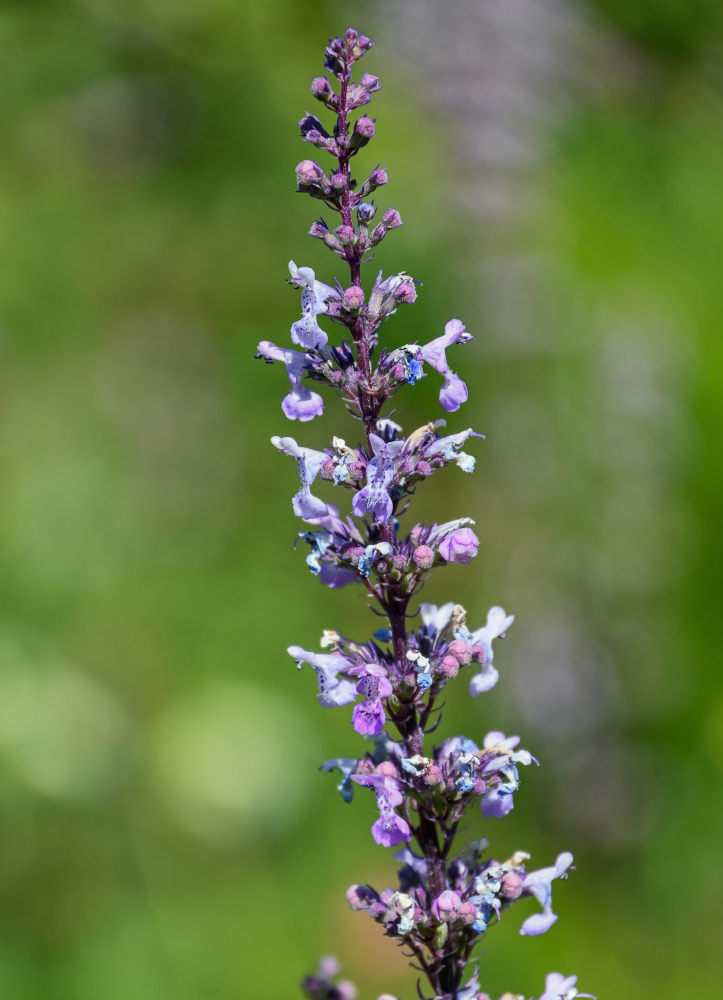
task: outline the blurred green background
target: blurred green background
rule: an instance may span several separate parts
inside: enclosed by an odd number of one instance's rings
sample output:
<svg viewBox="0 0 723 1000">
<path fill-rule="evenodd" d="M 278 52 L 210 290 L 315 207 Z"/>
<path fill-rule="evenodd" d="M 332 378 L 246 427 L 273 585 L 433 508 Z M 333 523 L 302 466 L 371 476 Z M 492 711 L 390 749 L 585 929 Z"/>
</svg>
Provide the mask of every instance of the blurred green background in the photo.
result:
<svg viewBox="0 0 723 1000">
<path fill-rule="evenodd" d="M 311 673 L 297 674 L 284 649 L 292 641 L 313 649 L 323 627 L 368 636 L 370 617 L 360 593 L 324 591 L 292 550 L 294 467 L 267 443 L 273 433 L 292 433 L 313 447 L 356 428 L 337 408 L 314 424 L 289 428 L 279 409 L 286 376 L 252 359 L 259 338 L 286 344 L 299 297 L 283 283 L 290 257 L 332 280 L 335 260 L 305 234 L 319 205 L 294 195 L 293 166 L 307 154 L 295 132 L 327 36 L 351 21 L 378 41 L 365 67 L 382 78 L 377 138 L 358 168 L 384 163 L 392 182 L 383 192 L 406 219 L 377 255 L 387 273 L 405 269 L 424 282 L 417 303 L 384 330 L 390 344 L 432 338 L 450 316 L 462 317 L 477 339 L 454 359 L 472 388 L 470 402 L 448 425 L 485 431 L 474 478 L 451 469 L 419 492 L 419 516 L 474 516 L 483 543 L 475 566 L 439 574 L 426 599 L 458 599 L 478 623 L 494 602 L 518 617 L 498 655 L 502 682 L 474 704 L 462 684 L 450 693 L 445 732 L 517 731 L 544 766 L 524 776 L 514 813 L 485 830 L 498 857 L 526 848 L 538 867 L 569 847 L 579 869 L 555 894 L 560 923 L 542 939 L 519 939 L 516 912 L 485 940 L 482 981 L 491 994 L 540 992 L 545 971 L 578 972 L 582 988 L 616 1000 L 714 996 L 720 983 L 723 697 L 720 686 L 721 254 L 720 36 L 714 0 L 567 5 L 559 0 L 358 3 L 149 0 L 6 0 L 0 7 L 1 472 L 0 777 L 0 996 L 21 1000 L 176 1000 L 291 997 L 320 952 L 336 953 L 367 999 L 386 989 L 411 999 L 414 977 L 374 924 L 346 909 L 343 892 L 351 881 L 389 884 L 393 858 L 370 841 L 371 795 L 345 806 L 316 764 L 358 750 L 344 710 L 325 712 L 316 704 Z M 409 429 L 439 415 L 435 379 L 398 396 L 398 416 Z"/>
</svg>

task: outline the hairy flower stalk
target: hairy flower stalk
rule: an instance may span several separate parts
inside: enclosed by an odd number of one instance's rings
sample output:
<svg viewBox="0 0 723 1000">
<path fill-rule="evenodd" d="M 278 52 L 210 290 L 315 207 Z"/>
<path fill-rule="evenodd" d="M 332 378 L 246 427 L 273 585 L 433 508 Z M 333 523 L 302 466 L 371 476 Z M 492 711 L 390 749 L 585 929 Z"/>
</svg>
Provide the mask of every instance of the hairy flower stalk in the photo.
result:
<svg viewBox="0 0 723 1000">
<path fill-rule="evenodd" d="M 539 905 L 520 925 L 521 935 L 543 934 L 557 919 L 551 905 L 551 882 L 568 874 L 573 858 L 562 852 L 551 866 L 530 870 L 528 854 L 518 850 L 500 861 L 490 854 L 484 838 L 457 847 L 456 836 L 463 819 L 477 804 L 485 820 L 502 817 L 511 810 L 521 768 L 537 762 L 516 738 L 493 730 L 480 738 L 457 736 L 434 743 L 440 720 L 438 700 L 448 683 L 467 670 L 473 697 L 490 690 L 498 680 L 492 642 L 503 637 L 514 618 L 499 607 L 490 608 L 484 624 L 458 604 L 416 606 L 415 597 L 432 571 L 448 563 L 469 564 L 477 554 L 478 541 L 469 518 L 413 525 L 405 534 L 400 522 L 420 481 L 452 463 L 471 474 L 475 459 L 462 449 L 481 436 L 470 428 L 444 433 L 445 420 L 435 420 L 407 434 L 381 411 L 399 389 L 434 374 L 443 378 L 438 398 L 445 411 L 454 414 L 467 399 L 467 387 L 447 362 L 471 337 L 461 320 L 451 319 L 437 338 L 389 350 L 378 345 L 381 326 L 400 306 L 416 301 L 416 282 L 404 272 L 385 277 L 379 271 L 367 292 L 362 284 L 362 266 L 372 261 L 374 248 L 403 221 L 391 206 L 378 218 L 373 195 L 388 182 L 386 171 L 377 166 L 361 184 L 352 175 L 352 161 L 374 136 L 375 122 L 365 114 L 351 118 L 379 88 L 378 78 L 365 72 L 355 83 L 352 70 L 373 43 L 351 28 L 326 48 L 325 76 L 313 79 L 310 92 L 335 116 L 331 132 L 309 111 L 298 123 L 304 140 L 334 161 L 328 171 L 314 159 L 304 159 L 296 168 L 298 190 L 322 202 L 340 221 L 333 229 L 322 217 L 310 229 L 349 269 L 348 282 L 321 283 L 311 268 L 290 264 L 290 283 L 301 291 L 301 317 L 291 325 L 292 348 L 260 342 L 257 357 L 284 364 L 291 386 L 281 405 L 286 418 L 305 423 L 324 411 L 324 398 L 315 388 L 333 390 L 359 424 L 361 441 L 351 444 L 336 436 L 324 451 L 305 447 L 289 436 L 272 437 L 274 447 L 297 462 L 300 486 L 291 503 L 304 525 L 298 536 L 308 547 L 308 569 L 330 588 L 358 584 L 387 623 L 366 642 L 356 642 L 334 631 L 324 631 L 318 652 L 291 645 L 288 652 L 300 668 L 310 666 L 316 673 L 320 705 L 347 708 L 354 730 L 368 741 L 361 757 L 328 760 L 321 769 L 339 773 L 339 792 L 350 803 L 356 785 L 372 791 L 380 814 L 370 830 L 377 844 L 393 849 L 400 864 L 397 889 L 353 885 L 346 895 L 351 908 L 364 911 L 404 947 L 436 1000 L 488 1000 L 470 963 L 476 944 L 510 907 L 529 898 Z M 313 1000 L 353 1000 L 357 991 L 349 981 L 339 981 L 336 961 L 327 957 L 301 987 Z M 575 978 L 551 972 L 540 1000 L 569 1000 L 590 995 L 577 992 Z M 319 479 L 351 492 L 351 516 L 314 494 Z M 319 319 L 343 328 L 340 341 L 334 345 Z"/>
</svg>

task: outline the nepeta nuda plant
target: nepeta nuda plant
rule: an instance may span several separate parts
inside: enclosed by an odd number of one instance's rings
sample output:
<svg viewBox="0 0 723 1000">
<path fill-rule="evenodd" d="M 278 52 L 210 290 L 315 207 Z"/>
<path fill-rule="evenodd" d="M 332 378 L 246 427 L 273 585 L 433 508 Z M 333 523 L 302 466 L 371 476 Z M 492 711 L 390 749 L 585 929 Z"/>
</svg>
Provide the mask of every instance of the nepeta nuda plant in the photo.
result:
<svg viewBox="0 0 723 1000">
<path fill-rule="evenodd" d="M 281 405 L 287 419 L 308 422 L 324 410 L 324 397 L 311 386 L 335 391 L 358 424 L 355 444 L 336 436 L 324 451 L 305 447 L 289 436 L 272 437 L 274 446 L 297 462 L 300 484 L 291 505 L 305 526 L 298 536 L 309 548 L 306 565 L 328 588 L 361 585 L 386 623 L 365 643 L 325 630 L 319 653 L 291 645 L 288 652 L 300 668 L 308 664 L 317 674 L 319 704 L 327 708 L 352 706 L 350 724 L 368 743 L 358 759 L 338 758 L 322 764 L 324 770 L 340 772 L 339 792 L 348 803 L 357 785 L 373 792 L 380 813 L 370 831 L 377 844 L 397 851 L 399 887 L 379 891 L 367 885 L 353 885 L 346 893 L 350 907 L 364 912 L 402 945 L 437 1000 L 490 1000 L 479 986 L 477 968 L 466 971 L 476 944 L 513 904 L 532 898 L 539 906 L 520 924 L 521 935 L 542 935 L 557 920 L 551 901 L 552 881 L 565 877 L 574 859 L 562 852 L 551 866 L 529 871 L 527 854 L 520 850 L 501 861 L 490 855 L 484 838 L 457 846 L 456 837 L 463 818 L 477 806 L 487 821 L 510 812 L 522 768 L 537 762 L 516 738 L 492 730 L 481 738 L 438 738 L 440 694 L 462 672 L 469 674 L 468 687 L 474 697 L 492 689 L 499 677 L 493 662 L 493 644 L 514 621 L 501 607 L 491 607 L 483 625 L 458 604 L 414 604 L 427 575 L 448 563 L 469 564 L 478 552 L 471 518 L 401 527 L 418 484 L 449 464 L 473 473 L 475 461 L 463 448 L 481 436 L 469 428 L 443 435 L 444 419 L 431 422 L 407 434 L 382 411 L 397 391 L 429 375 L 442 377 L 439 401 L 446 412 L 455 414 L 468 397 L 466 384 L 452 369 L 446 355 L 473 339 L 459 319 L 450 319 L 440 337 L 390 350 L 379 346 L 380 330 L 400 305 L 415 303 L 415 281 L 403 272 L 385 278 L 380 271 L 365 292 L 360 272 L 386 234 L 403 223 L 391 206 L 379 217 L 372 195 L 387 183 L 387 173 L 378 165 L 361 184 L 352 177 L 351 162 L 373 137 L 376 123 L 365 114 L 351 118 L 379 89 L 378 78 L 365 72 L 355 83 L 352 69 L 373 44 L 351 28 L 326 47 L 325 68 L 336 83 L 324 76 L 313 79 L 310 92 L 334 116 L 331 130 L 308 111 L 299 123 L 302 138 L 335 161 L 330 172 L 310 158 L 296 166 L 297 186 L 342 218 L 333 229 L 321 218 L 310 229 L 349 268 L 349 280 L 322 283 L 311 268 L 290 264 L 290 283 L 301 290 L 301 317 L 290 326 L 293 348 L 262 341 L 258 357 L 284 363 L 291 386 Z M 336 980 L 338 966 L 326 958 L 302 986 L 312 1000 L 351 1000 L 357 993 L 352 983 Z M 551 972 L 540 1000 L 570 1000 L 579 996 L 574 978 Z M 351 517 L 311 492 L 318 477 L 351 494 Z M 335 345 L 318 321 L 322 317 L 343 329 Z"/>
</svg>

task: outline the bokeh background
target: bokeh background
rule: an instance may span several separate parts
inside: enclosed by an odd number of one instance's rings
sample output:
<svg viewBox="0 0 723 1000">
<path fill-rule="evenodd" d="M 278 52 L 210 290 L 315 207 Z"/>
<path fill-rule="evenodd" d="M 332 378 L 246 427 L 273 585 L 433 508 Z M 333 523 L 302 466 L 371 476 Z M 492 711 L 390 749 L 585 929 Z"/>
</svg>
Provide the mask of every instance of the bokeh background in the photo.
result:
<svg viewBox="0 0 723 1000">
<path fill-rule="evenodd" d="M 477 336 L 456 364 L 471 385 L 471 400 L 448 424 L 485 431 L 474 478 L 451 469 L 419 492 L 419 513 L 441 519 L 473 514 L 483 543 L 475 566 L 438 573 L 426 599 L 459 599 L 478 622 L 494 602 L 518 616 L 498 655 L 502 682 L 480 701 L 451 689 L 445 729 L 478 736 L 493 727 L 519 733 L 544 766 L 526 775 L 513 814 L 485 830 L 499 856 L 524 847 L 539 866 L 569 847 L 579 869 L 555 894 L 560 921 L 544 939 L 520 939 L 514 913 L 484 941 L 483 984 L 491 994 L 539 992 L 546 970 L 577 971 L 582 987 L 616 1000 L 716 996 L 720 983 L 723 697 L 720 686 L 722 204 L 720 28 L 716 1 L 408 0 L 363 3 L 217 0 L 5 0 L 0 7 L 0 342 L 2 346 L 0 440 L 0 996 L 21 1000 L 269 1000 L 296 996 L 296 983 L 320 953 L 334 952 L 368 999 L 385 990 L 414 997 L 413 976 L 374 924 L 346 909 L 343 892 L 352 880 L 388 885 L 394 862 L 370 839 L 371 795 L 345 806 L 316 764 L 358 750 L 344 710 L 325 712 L 315 703 L 312 673 L 297 674 L 283 650 L 292 641 L 312 649 L 325 626 L 366 637 L 371 620 L 360 593 L 324 591 L 293 551 L 295 468 L 268 444 L 270 434 L 289 432 L 279 407 L 286 376 L 252 359 L 259 338 L 285 343 L 299 297 L 283 283 L 290 257 L 332 280 L 335 260 L 305 234 L 319 206 L 294 194 L 293 167 L 306 153 L 295 131 L 327 36 L 351 21 L 378 41 L 365 67 L 383 79 L 375 107 L 379 136 L 358 165 L 385 164 L 392 183 L 383 191 L 407 222 L 386 241 L 376 260 L 389 273 L 405 268 L 423 282 L 418 301 L 386 327 L 389 344 L 432 338 L 450 316 L 460 316 Z M 439 415 L 432 377 L 399 397 L 399 415 L 409 429 Z M 297 431 L 312 447 L 356 429 L 339 410 Z"/>
</svg>

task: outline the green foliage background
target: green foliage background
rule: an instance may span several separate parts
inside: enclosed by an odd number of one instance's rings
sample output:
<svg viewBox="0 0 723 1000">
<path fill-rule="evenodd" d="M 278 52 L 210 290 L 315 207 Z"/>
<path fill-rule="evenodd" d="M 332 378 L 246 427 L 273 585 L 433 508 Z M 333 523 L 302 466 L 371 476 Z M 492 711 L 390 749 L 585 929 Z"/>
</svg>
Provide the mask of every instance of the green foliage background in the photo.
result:
<svg viewBox="0 0 723 1000">
<path fill-rule="evenodd" d="M 722 350 L 720 89 L 714 4 L 599 2 L 595 29 L 616 35 L 642 69 L 624 86 L 558 117 L 536 180 L 538 204 L 515 237 L 544 265 L 528 326 L 539 340 L 535 349 L 507 350 L 476 272 L 510 234 L 480 231 L 453 200 L 454 168 L 447 122 L 424 105 L 425 71 L 399 62 L 379 8 L 361 4 L 163 0 L 6 2 L 0 8 L 0 343 L 2 347 L 0 563 L 0 995 L 18 1000 L 177 1000 L 290 997 L 319 952 L 336 952 L 369 999 L 386 990 L 415 995 L 403 960 L 342 898 L 351 880 L 388 884 L 392 859 L 371 843 L 372 802 L 361 796 L 345 807 L 315 765 L 358 746 L 343 712 L 327 714 L 315 704 L 311 675 L 297 675 L 283 650 L 293 641 L 311 648 L 325 626 L 364 636 L 370 620 L 359 594 L 323 591 L 292 550 L 294 468 L 268 446 L 270 434 L 288 432 L 279 409 L 284 373 L 251 360 L 258 339 L 285 341 L 299 302 L 283 283 L 289 258 L 333 274 L 333 260 L 303 235 L 317 210 L 293 193 L 293 166 L 304 154 L 295 130 L 326 37 L 352 20 L 378 40 L 367 67 L 382 77 L 375 152 L 390 172 L 389 197 L 407 222 L 378 254 L 385 271 L 405 269 L 425 282 L 417 304 L 388 325 L 392 342 L 431 338 L 449 316 L 460 315 L 478 336 L 457 362 L 473 388 L 470 405 L 449 424 L 486 431 L 473 480 L 451 470 L 420 495 L 420 511 L 441 518 L 473 513 L 483 545 L 475 567 L 445 576 L 428 597 L 461 600 L 476 619 L 498 601 L 519 615 L 499 655 L 502 683 L 481 703 L 451 688 L 445 730 L 478 735 L 495 726 L 520 733 L 545 766 L 525 777 L 514 814 L 488 832 L 498 856 L 525 847 L 544 865 L 563 847 L 575 851 L 579 870 L 555 895 L 561 921 L 545 939 L 520 940 L 513 915 L 484 942 L 483 983 L 490 993 L 536 991 L 548 969 L 580 973 L 582 987 L 616 1000 L 714 996 L 720 979 L 718 851 L 722 824 L 723 699 L 720 688 L 720 403 Z M 575 652 L 588 666 L 574 701 L 561 694 L 545 729 L 525 695 L 528 675 L 554 670 L 538 628 L 549 611 L 576 629 Z M 399 416 L 409 428 L 439 415 L 431 378 L 399 397 Z M 337 413 L 298 432 L 312 446 L 355 427 Z M 592 709 L 612 691 L 602 723 Z"/>
</svg>

